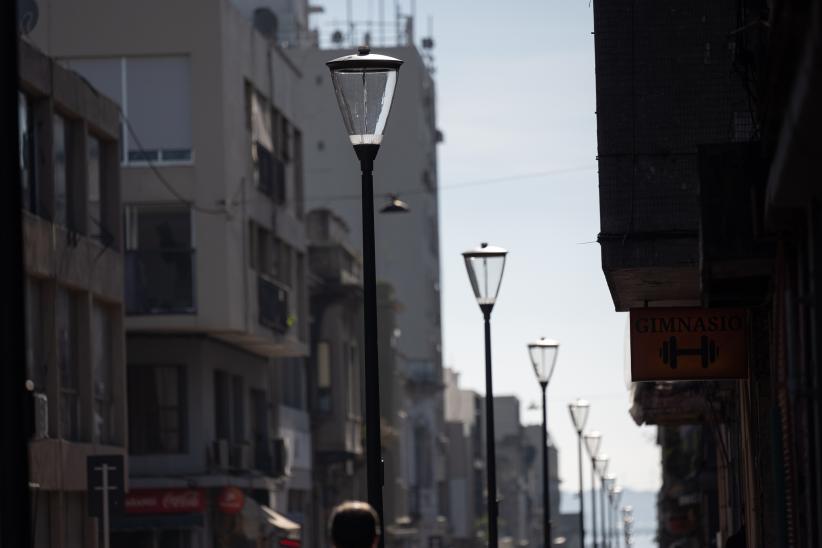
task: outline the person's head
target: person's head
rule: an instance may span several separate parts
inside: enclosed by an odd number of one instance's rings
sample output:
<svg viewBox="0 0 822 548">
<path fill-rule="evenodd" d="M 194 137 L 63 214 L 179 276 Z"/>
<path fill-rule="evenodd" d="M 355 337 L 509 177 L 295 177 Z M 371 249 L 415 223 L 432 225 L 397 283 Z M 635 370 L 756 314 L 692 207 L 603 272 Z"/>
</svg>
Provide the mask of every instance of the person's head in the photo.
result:
<svg viewBox="0 0 822 548">
<path fill-rule="evenodd" d="M 359 501 L 348 501 L 342 503 L 334 508 L 331 515 L 329 525 L 331 540 L 335 548 L 371 548 L 375 546 L 381 533 L 379 517 L 375 511 L 368 503 Z"/>
</svg>

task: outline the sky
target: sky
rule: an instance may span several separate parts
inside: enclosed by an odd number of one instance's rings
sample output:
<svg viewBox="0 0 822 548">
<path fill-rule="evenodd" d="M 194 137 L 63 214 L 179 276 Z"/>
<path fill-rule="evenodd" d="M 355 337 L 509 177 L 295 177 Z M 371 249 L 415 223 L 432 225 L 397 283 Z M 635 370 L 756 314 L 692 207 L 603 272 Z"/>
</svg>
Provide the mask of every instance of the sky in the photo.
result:
<svg viewBox="0 0 822 548">
<path fill-rule="evenodd" d="M 494 395 L 515 394 L 521 401 L 523 423 L 540 422 L 540 409 L 529 410 L 530 403 L 540 403 L 540 390 L 527 356 L 526 343 L 543 336 L 561 341 L 555 373 L 548 388 L 548 421 L 551 434 L 560 451 L 559 471 L 564 490 L 577 490 L 577 440 L 566 404 L 579 396 L 592 403 L 587 429 L 603 432 L 602 450 L 611 457 L 610 469 L 624 486 L 636 490 L 658 490 L 661 479 L 654 427 L 637 427 L 628 413 L 630 402 L 625 372 L 626 314 L 616 313 L 601 268 L 599 245 L 595 241 L 599 230 L 593 16 L 588 0 L 416 0 L 417 43 L 433 29 L 438 126 L 446 136 L 438 151 L 440 198 L 443 340 L 444 364 L 459 371 L 461 386 L 485 393 L 482 317 L 471 291 L 460 253 L 484 241 L 509 249 L 508 261 L 492 320 Z M 326 11 L 311 22 L 328 33 L 346 16 L 346 0 L 316 0 Z M 349 0 L 354 21 L 378 19 L 380 0 Z M 507 181 L 450 189 L 451 185 L 499 178 Z M 385 14 L 394 14 L 394 0 L 383 2 Z M 401 0 L 401 11 L 411 13 L 412 1 Z"/>
</svg>

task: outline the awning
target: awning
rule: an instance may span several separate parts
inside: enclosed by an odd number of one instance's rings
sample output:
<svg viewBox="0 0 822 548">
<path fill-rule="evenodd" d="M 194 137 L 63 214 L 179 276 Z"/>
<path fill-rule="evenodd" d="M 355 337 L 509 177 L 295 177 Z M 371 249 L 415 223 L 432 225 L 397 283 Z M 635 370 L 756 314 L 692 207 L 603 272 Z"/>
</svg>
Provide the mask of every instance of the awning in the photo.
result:
<svg viewBox="0 0 822 548">
<path fill-rule="evenodd" d="M 245 537 L 249 540 L 255 540 L 261 536 L 268 537 L 278 533 L 283 536 L 298 537 L 301 529 L 300 525 L 265 505 L 261 505 L 255 501 L 250 497 L 246 497 L 244 505 L 241 512 L 242 520 L 242 530 Z"/>
<path fill-rule="evenodd" d="M 287 533 L 298 533 L 301 529 L 301 525 L 276 512 L 267 506 L 263 505 L 261 509 L 266 515 L 269 524 L 278 529 Z"/>
</svg>

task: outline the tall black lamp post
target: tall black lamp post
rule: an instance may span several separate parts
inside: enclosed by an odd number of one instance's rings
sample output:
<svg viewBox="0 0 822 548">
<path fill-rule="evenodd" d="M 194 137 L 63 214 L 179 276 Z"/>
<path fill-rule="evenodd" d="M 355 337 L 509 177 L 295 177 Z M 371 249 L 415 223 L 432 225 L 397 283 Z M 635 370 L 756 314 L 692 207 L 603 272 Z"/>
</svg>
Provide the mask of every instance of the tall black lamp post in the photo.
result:
<svg viewBox="0 0 822 548">
<path fill-rule="evenodd" d="M 600 526 L 602 546 L 607 548 L 608 544 L 607 539 L 607 535 L 605 521 L 605 514 L 607 510 L 605 498 L 605 482 L 604 478 L 607 472 L 609 460 L 608 454 L 600 453 L 594 459 L 595 470 L 600 479 L 600 507 L 601 511 L 600 520 Z"/>
<path fill-rule="evenodd" d="M 588 432 L 583 436 L 588 454 L 591 460 L 591 496 L 592 518 L 592 531 L 593 547 L 598 548 L 597 519 L 596 504 L 596 458 L 601 444 L 602 436 L 598 431 Z"/>
<path fill-rule="evenodd" d="M 547 418 L 546 391 L 554 369 L 559 347 L 559 342 L 543 337 L 536 341 L 528 344 L 529 355 L 538 381 L 542 390 L 542 442 L 543 464 L 543 516 L 544 544 L 545 548 L 550 548 L 551 544 L 550 480 L 548 459 Z"/>
<path fill-rule="evenodd" d="M 585 544 L 584 509 L 583 488 L 583 484 L 582 435 L 587 419 L 590 408 L 589 402 L 583 399 L 578 399 L 573 402 L 568 404 L 570 415 L 575 429 L 578 435 L 578 456 L 579 478 L 579 504 L 580 502 L 579 515 L 580 547 L 584 548 Z"/>
<path fill-rule="evenodd" d="M 336 96 L 346 129 L 361 166 L 362 178 L 362 211 L 364 274 L 364 341 L 367 486 L 368 500 L 384 523 L 382 494 L 383 480 L 383 464 L 381 452 L 380 426 L 379 378 L 375 249 L 373 187 L 373 163 L 379 149 L 394 95 L 401 60 L 383 55 L 372 54 L 367 46 L 362 46 L 357 54 L 341 57 L 328 62 Z"/>
<path fill-rule="evenodd" d="M 494 548 L 498 547 L 498 504 L 496 492 L 496 478 L 494 420 L 490 319 L 502 279 L 507 253 L 505 249 L 482 243 L 480 247 L 463 253 L 464 259 L 472 289 L 482 312 L 484 317 L 485 333 L 486 413 L 486 456 L 488 520 L 488 547 Z"/>
</svg>

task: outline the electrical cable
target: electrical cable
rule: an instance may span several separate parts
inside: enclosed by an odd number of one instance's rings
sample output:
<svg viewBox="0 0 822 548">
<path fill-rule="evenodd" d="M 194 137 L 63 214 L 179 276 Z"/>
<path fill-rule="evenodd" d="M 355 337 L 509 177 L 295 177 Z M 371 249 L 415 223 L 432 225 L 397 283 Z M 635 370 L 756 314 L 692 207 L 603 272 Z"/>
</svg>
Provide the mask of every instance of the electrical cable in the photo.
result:
<svg viewBox="0 0 822 548">
<path fill-rule="evenodd" d="M 596 165 L 587 165 L 564 168 L 492 178 L 466 181 L 450 185 L 440 186 L 435 189 L 436 191 L 449 190 L 509 182 L 577 172 L 588 171 L 596 168 Z M 306 197 L 305 202 L 315 202 L 320 201 L 327 202 L 360 199 L 361 194 L 346 194 L 344 195 L 318 196 Z M 417 189 L 395 190 L 385 193 L 375 194 L 376 197 L 388 197 L 394 195 L 401 196 L 405 196 L 417 194 L 426 194 L 432 192 L 431 190 L 415 188 Z"/>
</svg>

